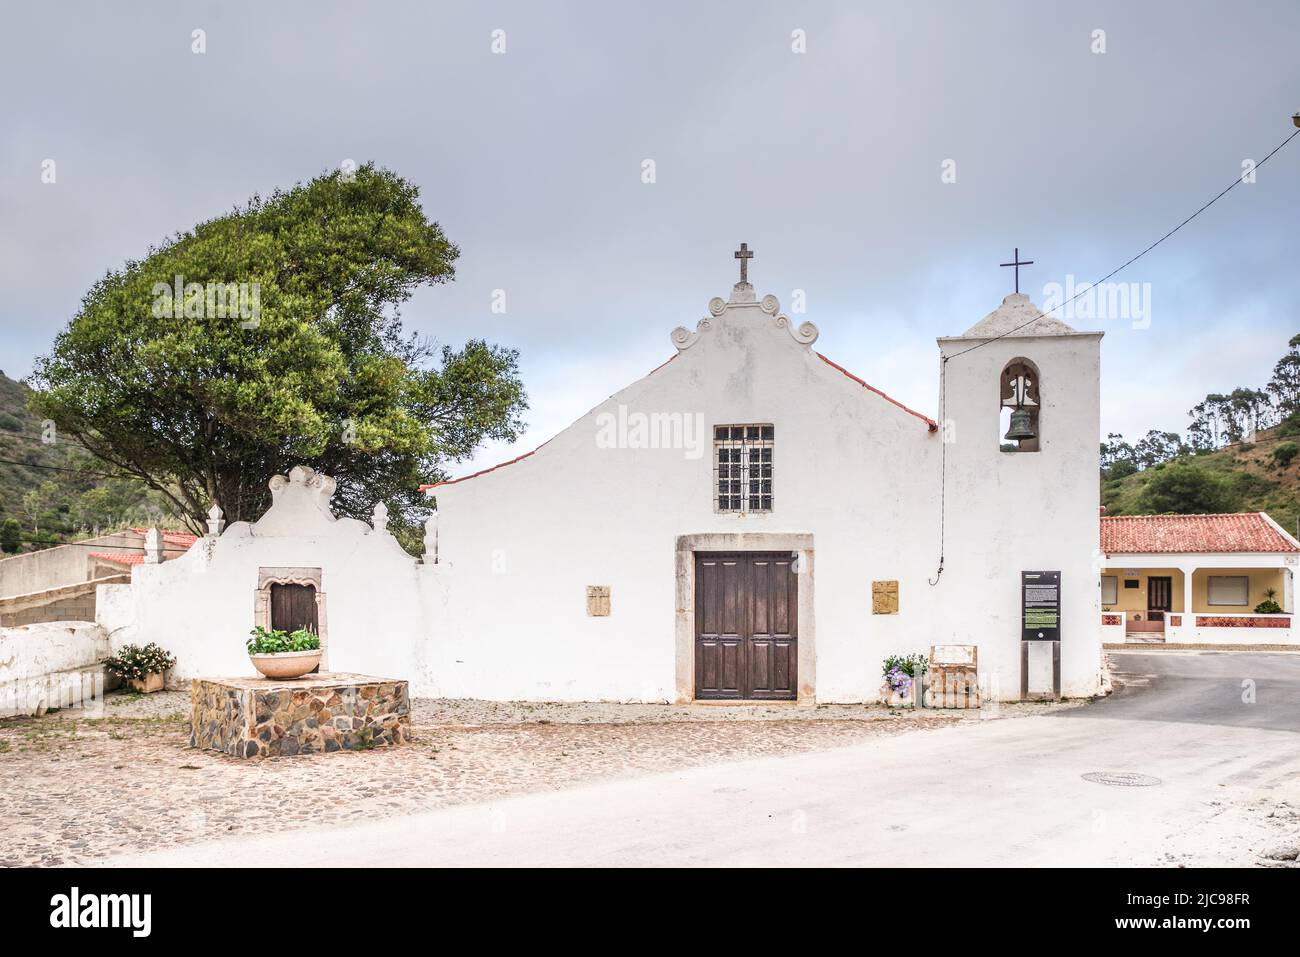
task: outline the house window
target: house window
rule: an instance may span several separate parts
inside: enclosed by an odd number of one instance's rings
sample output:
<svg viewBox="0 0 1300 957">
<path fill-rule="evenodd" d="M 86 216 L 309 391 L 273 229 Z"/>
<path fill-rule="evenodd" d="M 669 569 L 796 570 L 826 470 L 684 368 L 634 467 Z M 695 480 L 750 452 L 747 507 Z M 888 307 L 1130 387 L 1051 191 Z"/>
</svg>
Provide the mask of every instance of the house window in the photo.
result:
<svg viewBox="0 0 1300 957">
<path fill-rule="evenodd" d="M 1000 376 L 1000 405 L 999 428 L 1000 449 L 1005 452 L 1037 452 L 1040 446 L 1039 425 L 1039 412 L 1041 404 L 1039 374 L 1036 366 L 1026 358 L 1015 358 L 1005 366 Z"/>
<path fill-rule="evenodd" d="M 1234 606 L 1244 606 L 1248 604 L 1249 582 L 1248 576 L 1209 576 L 1207 582 L 1207 604 L 1211 605 Z"/>
<path fill-rule="evenodd" d="M 1112 605 L 1117 603 L 1118 599 L 1118 580 L 1116 576 L 1103 576 L 1101 579 L 1101 603 L 1104 605 Z"/>
<path fill-rule="evenodd" d="M 715 427 L 715 498 L 717 511 L 754 512 L 771 510 L 773 505 L 773 462 L 774 426 L 769 424 L 721 425 Z"/>
</svg>

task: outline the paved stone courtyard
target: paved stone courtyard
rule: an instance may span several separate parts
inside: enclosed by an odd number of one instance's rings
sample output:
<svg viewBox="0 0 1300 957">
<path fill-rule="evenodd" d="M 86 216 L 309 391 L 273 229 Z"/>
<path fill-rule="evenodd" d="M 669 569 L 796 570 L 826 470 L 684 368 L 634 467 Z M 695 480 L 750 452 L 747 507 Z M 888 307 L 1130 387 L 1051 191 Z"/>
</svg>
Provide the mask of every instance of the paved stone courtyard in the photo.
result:
<svg viewBox="0 0 1300 957">
<path fill-rule="evenodd" d="M 114 854 L 246 834 L 368 820 L 533 791 L 557 789 L 590 781 L 770 755 L 822 750 L 859 743 L 879 735 L 911 733 L 982 718 L 979 712 L 894 711 L 878 706 L 695 705 L 553 704 L 414 699 L 411 744 L 395 748 L 247 761 L 189 747 L 189 692 L 165 692 L 153 695 L 109 694 L 98 717 L 74 710 L 0 721 L 0 866 L 71 864 Z M 999 705 L 993 714 L 1003 719 L 1065 705 Z"/>
</svg>

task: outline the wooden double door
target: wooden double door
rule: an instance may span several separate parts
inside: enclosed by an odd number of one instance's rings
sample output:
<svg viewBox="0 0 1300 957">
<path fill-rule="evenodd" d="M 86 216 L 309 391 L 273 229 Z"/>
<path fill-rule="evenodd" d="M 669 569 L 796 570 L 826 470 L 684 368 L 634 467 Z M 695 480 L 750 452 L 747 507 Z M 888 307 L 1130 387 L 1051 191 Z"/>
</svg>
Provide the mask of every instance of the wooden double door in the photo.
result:
<svg viewBox="0 0 1300 957">
<path fill-rule="evenodd" d="M 738 699 L 793 700 L 797 697 L 798 631 L 798 576 L 792 552 L 695 553 L 695 697 L 702 700 Z"/>
</svg>

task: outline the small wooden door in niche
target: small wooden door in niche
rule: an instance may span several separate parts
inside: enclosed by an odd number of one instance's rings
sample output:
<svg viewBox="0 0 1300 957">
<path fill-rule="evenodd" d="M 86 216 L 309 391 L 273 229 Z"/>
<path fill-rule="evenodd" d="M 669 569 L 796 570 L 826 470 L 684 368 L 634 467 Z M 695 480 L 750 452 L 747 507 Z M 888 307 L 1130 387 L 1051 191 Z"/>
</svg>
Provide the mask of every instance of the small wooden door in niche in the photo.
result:
<svg viewBox="0 0 1300 957">
<path fill-rule="evenodd" d="M 272 583 L 270 587 L 271 597 L 271 629 L 289 632 L 305 628 L 319 635 L 318 605 L 315 586 L 309 584 L 287 583 Z"/>
</svg>

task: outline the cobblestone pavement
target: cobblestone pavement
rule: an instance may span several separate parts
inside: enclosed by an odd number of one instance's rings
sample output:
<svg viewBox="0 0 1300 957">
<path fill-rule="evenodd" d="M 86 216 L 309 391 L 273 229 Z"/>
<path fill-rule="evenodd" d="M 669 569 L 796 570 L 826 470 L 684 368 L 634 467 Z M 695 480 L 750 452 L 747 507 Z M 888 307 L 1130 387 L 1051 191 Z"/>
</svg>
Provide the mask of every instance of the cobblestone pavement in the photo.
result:
<svg viewBox="0 0 1300 957">
<path fill-rule="evenodd" d="M 0 720 L 0 866 L 79 863 L 115 853 L 189 843 L 223 836 L 363 821 L 531 791 L 557 789 L 588 781 L 771 755 L 829 749 L 859 743 L 874 736 L 910 732 L 980 719 L 977 712 L 892 712 L 880 706 L 748 706 L 507 703 L 416 699 L 413 703 L 413 743 L 404 747 L 249 761 L 188 747 L 189 692 L 165 692 L 153 695 L 111 694 L 98 717 L 75 711 Z M 1001 705 L 998 718 L 1038 712 L 1067 705 Z"/>
</svg>

